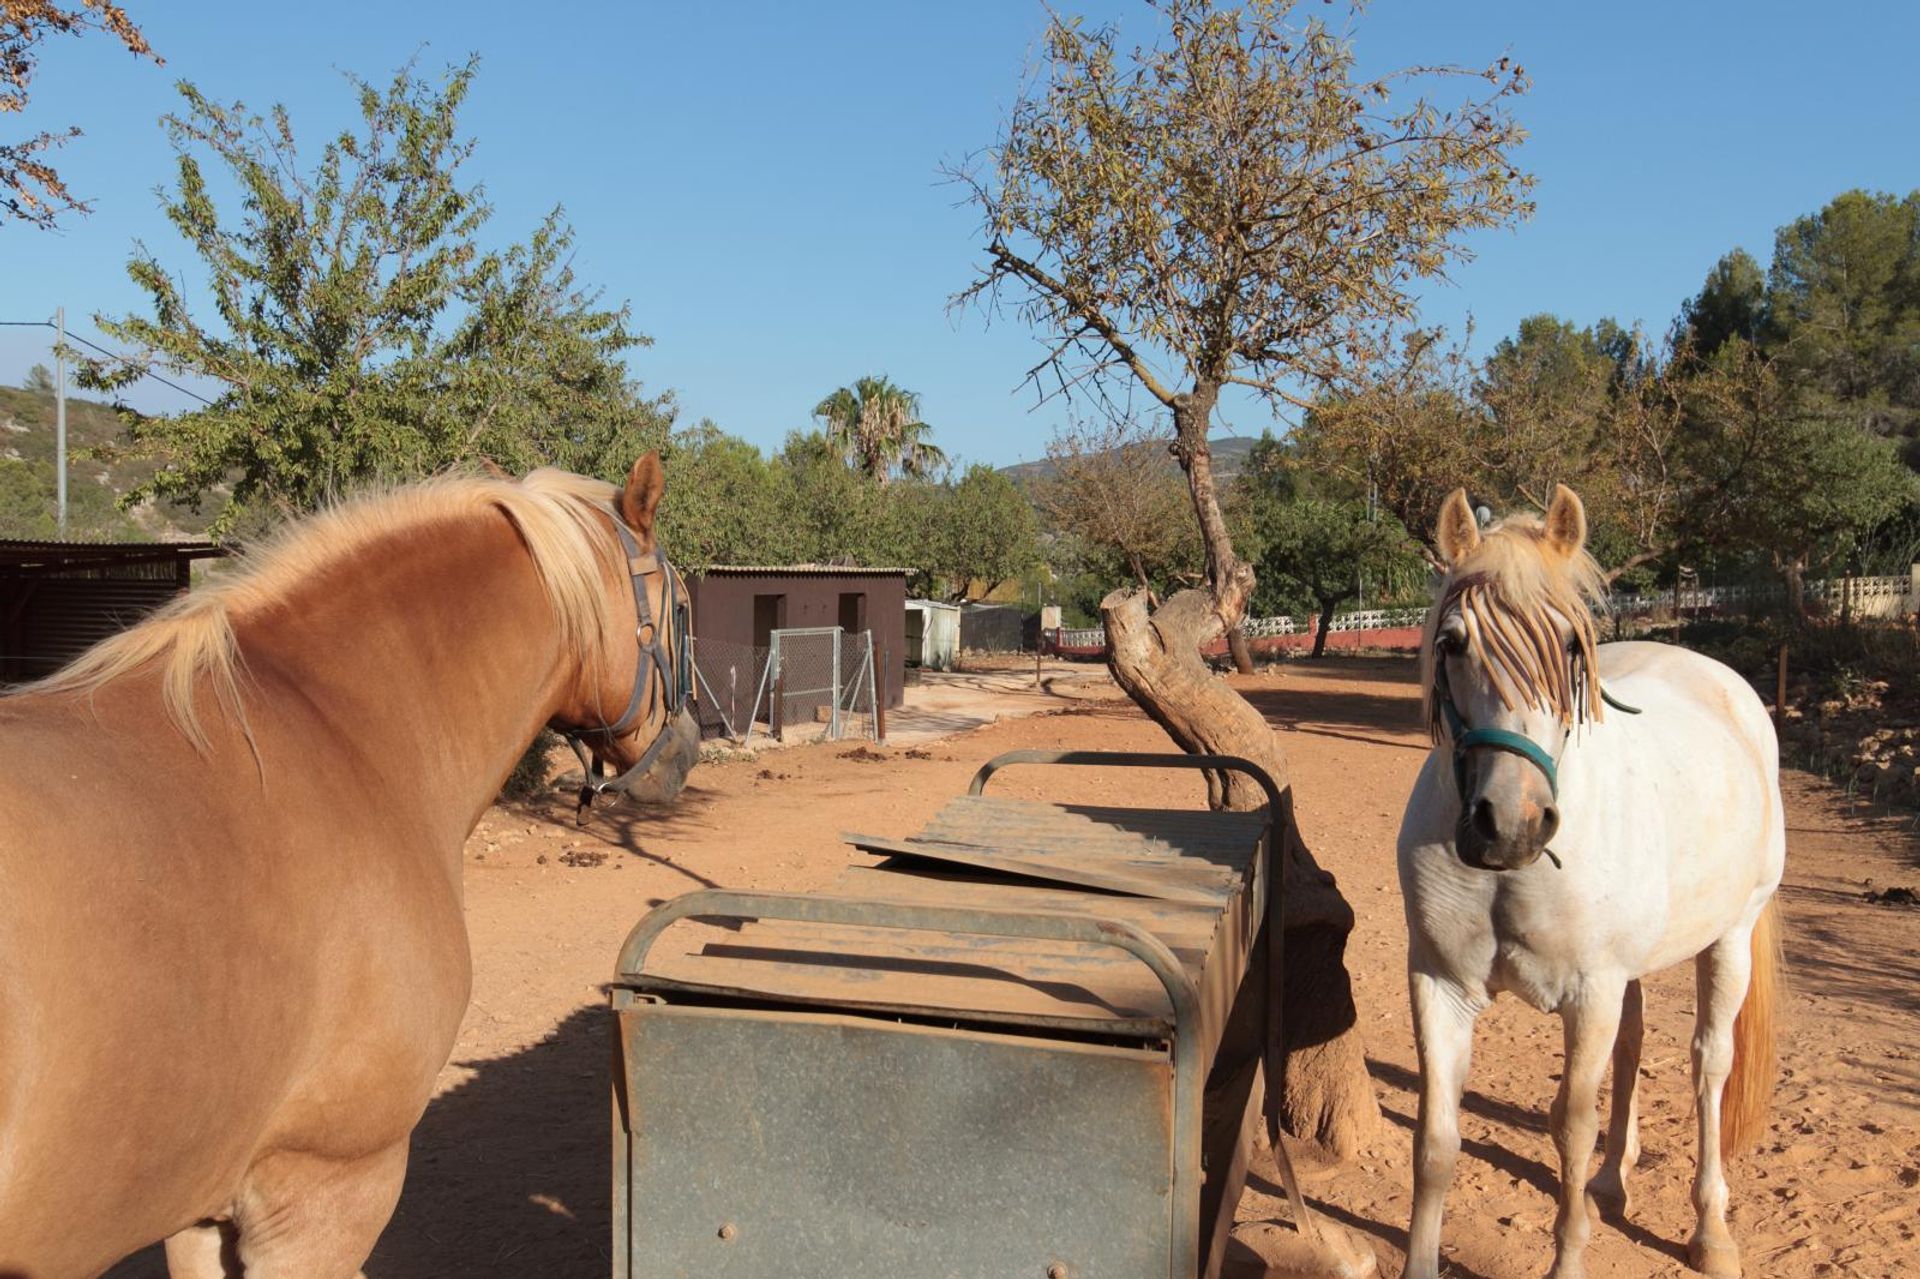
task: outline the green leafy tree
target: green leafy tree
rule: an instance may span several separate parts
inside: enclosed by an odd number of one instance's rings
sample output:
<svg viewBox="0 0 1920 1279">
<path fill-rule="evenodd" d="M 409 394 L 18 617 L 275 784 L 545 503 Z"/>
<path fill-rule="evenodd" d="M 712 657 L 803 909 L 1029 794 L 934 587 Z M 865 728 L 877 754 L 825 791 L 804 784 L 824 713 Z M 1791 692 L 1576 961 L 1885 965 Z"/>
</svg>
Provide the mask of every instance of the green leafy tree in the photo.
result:
<svg viewBox="0 0 1920 1279">
<path fill-rule="evenodd" d="M 1240 538 L 1260 568 L 1254 604 L 1264 615 L 1310 611 L 1319 616 L 1313 656 L 1323 657 L 1332 619 L 1340 606 L 1359 597 L 1369 582 L 1376 593 L 1427 576 L 1416 544 L 1395 516 L 1371 503 L 1347 481 L 1308 470 L 1298 447 L 1268 435 L 1256 444 L 1234 486 L 1234 516 L 1242 532 Z"/>
<path fill-rule="evenodd" d="M 1730 340 L 1713 357 L 1704 373 L 1686 384 L 1684 433 L 1677 446 L 1693 492 L 1680 530 L 1685 544 L 1769 557 L 1787 580 L 1790 615 L 1801 616 L 1803 583 L 1809 571 L 1840 561 L 1916 500 L 1916 478 L 1900 463 L 1894 443 L 1870 434 L 1818 392 L 1801 384 L 1791 367 L 1743 342 Z"/>
<path fill-rule="evenodd" d="M 1678 325 L 1684 347 L 1701 356 L 1712 356 L 1729 340 L 1735 338 L 1758 344 L 1768 332 L 1767 273 L 1746 250 L 1736 249 L 1724 256 L 1711 270 L 1700 292 L 1683 305 Z"/>
<path fill-rule="evenodd" d="M 197 290 L 143 246 L 129 263 L 129 275 L 149 296 L 151 313 L 97 322 L 136 354 L 129 361 L 84 364 L 81 379 L 95 386 L 122 386 L 154 364 L 199 375 L 221 387 L 212 405 L 171 417 L 127 420 L 131 444 L 162 464 L 127 500 L 160 497 L 193 504 L 228 488 L 234 499 L 215 524 L 221 532 L 244 514 L 274 518 L 303 513 L 362 480 L 413 477 L 462 460 L 488 458 L 514 471 L 547 462 L 606 475 L 641 448 L 664 443 L 673 416 L 670 399 L 643 399 L 626 378 L 620 357 L 647 339 L 631 330 L 626 308 L 609 309 L 578 285 L 568 264 L 572 238 L 557 210 L 522 244 L 491 252 L 479 240 L 491 209 L 461 172 L 473 149 L 456 124 L 476 67 L 471 61 L 432 85 L 405 67 L 384 89 L 354 80 L 359 118 L 304 165 L 285 109 L 258 118 L 183 84 L 184 112 L 165 118 L 177 156 L 177 182 L 163 206 L 205 273 Z M 220 179 L 234 190 L 225 200 L 215 195 Z"/>
<path fill-rule="evenodd" d="M 791 480 L 786 470 L 769 461 L 758 448 L 705 421 L 675 433 L 663 459 L 673 479 L 662 505 L 661 537 L 677 565 L 697 570 L 717 564 L 783 564 L 798 557 L 788 516 Z"/>
<path fill-rule="evenodd" d="M 74 7 L 52 0 L 0 0 L 0 115 L 21 113 L 27 108 L 30 84 L 36 71 L 42 42 L 51 36 L 80 35 L 92 30 L 104 31 L 117 38 L 132 56 L 163 63 L 125 11 L 108 0 L 83 0 Z M 51 228 L 62 212 L 89 212 L 88 206 L 73 195 L 45 156 L 81 133 L 71 128 L 61 131 L 43 131 L 19 141 L 0 143 L 0 212 L 42 229 Z"/>
<path fill-rule="evenodd" d="M 23 388 L 35 394 L 52 396 L 56 393 L 53 376 L 50 370 L 43 364 L 36 363 L 29 371 Z"/>
<path fill-rule="evenodd" d="M 1012 478 L 985 464 L 972 464 L 956 482 L 936 487 L 926 508 L 928 532 L 929 565 L 937 579 L 947 585 L 946 598 L 957 599 L 979 596 L 985 596 L 1031 569 L 1038 560 L 1036 518 L 1031 504 Z"/>
<path fill-rule="evenodd" d="M 1777 233 L 1768 289 L 1769 349 L 1785 361 L 1793 377 L 1829 398 L 1837 409 L 1877 434 L 1912 435 L 1920 426 L 1920 190 L 1902 198 L 1851 191 L 1836 198 L 1817 214 L 1795 220 Z"/>
<path fill-rule="evenodd" d="M 1276 505 L 1262 530 L 1264 547 L 1259 563 L 1264 579 L 1273 583 L 1278 593 L 1295 594 L 1311 601 L 1319 617 L 1312 657 L 1322 657 L 1337 608 L 1357 597 L 1367 576 L 1384 577 L 1407 559 L 1410 540 L 1391 516 L 1369 511 L 1364 500 L 1303 495 Z"/>
<path fill-rule="evenodd" d="M 1154 609 L 1145 592 L 1114 593 L 1103 605 L 1113 672 L 1124 689 L 1186 749 L 1249 756 L 1286 786 L 1290 773 L 1267 724 L 1251 706 L 1210 679 L 1197 651 L 1225 634 L 1243 668 L 1250 664 L 1238 632 L 1256 576 L 1235 550 L 1215 481 L 1208 436 L 1224 390 L 1237 386 L 1277 403 L 1309 404 L 1317 386 L 1383 354 L 1393 325 L 1413 315 L 1419 287 L 1466 254 L 1466 233 L 1509 224 L 1526 213 L 1529 183 L 1513 157 L 1523 135 L 1507 106 L 1526 87 L 1524 73 L 1505 57 L 1476 74 L 1432 69 L 1362 75 L 1349 36 L 1291 0 L 1156 0 L 1156 38 L 1129 50 L 1116 31 L 1057 14 L 1048 21 L 1039 67 L 981 165 L 956 171 L 981 212 L 985 269 L 960 298 L 1009 305 L 1045 335 L 1047 353 L 1031 375 L 1036 388 L 1087 391 L 1118 404 L 1136 390 L 1165 409 L 1205 551 L 1208 589 L 1179 592 Z M 1378 1122 L 1341 956 L 1352 913 L 1294 832 L 1287 843 L 1290 881 L 1316 888 L 1289 894 L 1289 1008 L 1313 1008 L 1313 1016 L 1289 1018 L 1290 1052 L 1268 1118 L 1349 1154 Z M 1237 808 L 1263 802 L 1257 787 L 1215 778 L 1217 802 Z"/>
<path fill-rule="evenodd" d="M 851 386 L 839 388 L 820 402 L 813 412 L 825 428 L 827 439 L 852 463 L 884 485 L 896 472 L 909 478 L 924 478 L 938 471 L 946 462 L 945 453 L 931 442 L 931 429 L 920 417 L 919 396 L 882 377 L 862 377 Z"/>
</svg>

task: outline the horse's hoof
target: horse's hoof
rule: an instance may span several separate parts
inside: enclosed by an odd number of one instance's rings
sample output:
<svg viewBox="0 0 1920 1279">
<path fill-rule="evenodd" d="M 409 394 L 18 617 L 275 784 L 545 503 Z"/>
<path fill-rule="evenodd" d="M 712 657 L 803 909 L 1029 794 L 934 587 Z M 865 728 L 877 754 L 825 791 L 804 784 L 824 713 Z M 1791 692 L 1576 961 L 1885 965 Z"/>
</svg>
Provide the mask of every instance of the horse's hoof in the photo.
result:
<svg viewBox="0 0 1920 1279">
<path fill-rule="evenodd" d="M 1688 1244 L 1688 1255 L 1690 1266 L 1711 1279 L 1741 1279 L 1742 1269 L 1737 1248 L 1733 1244 L 1707 1240 L 1697 1235 Z"/>
</svg>

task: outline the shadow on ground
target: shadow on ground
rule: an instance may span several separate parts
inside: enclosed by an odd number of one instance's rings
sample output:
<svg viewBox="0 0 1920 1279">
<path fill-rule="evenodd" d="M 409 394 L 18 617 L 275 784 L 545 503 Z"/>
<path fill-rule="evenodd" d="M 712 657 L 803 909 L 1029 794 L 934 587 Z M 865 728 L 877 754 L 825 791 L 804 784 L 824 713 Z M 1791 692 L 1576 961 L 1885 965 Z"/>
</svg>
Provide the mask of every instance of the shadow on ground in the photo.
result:
<svg viewBox="0 0 1920 1279">
<path fill-rule="evenodd" d="M 427 1279 L 432 1276 L 541 1276 L 553 1279 L 600 1279 L 610 1272 L 610 1130 L 608 1084 L 612 1047 L 612 1018 L 603 1008 L 578 1009 L 540 1042 L 509 1056 L 465 1064 L 476 1070 L 473 1078 L 433 1100 L 414 1134 L 409 1172 L 399 1207 L 365 1268 L 367 1279 Z"/>
<path fill-rule="evenodd" d="M 1275 728 L 1405 749 L 1429 750 L 1420 714 L 1417 663 L 1409 658 L 1367 658 L 1363 659 L 1326 659 L 1312 664 L 1312 677 L 1323 687 L 1301 688 L 1283 678 L 1268 688 L 1242 687 L 1242 694 Z M 1401 684 L 1404 689 L 1382 694 L 1377 687 L 1383 683 Z"/>
</svg>

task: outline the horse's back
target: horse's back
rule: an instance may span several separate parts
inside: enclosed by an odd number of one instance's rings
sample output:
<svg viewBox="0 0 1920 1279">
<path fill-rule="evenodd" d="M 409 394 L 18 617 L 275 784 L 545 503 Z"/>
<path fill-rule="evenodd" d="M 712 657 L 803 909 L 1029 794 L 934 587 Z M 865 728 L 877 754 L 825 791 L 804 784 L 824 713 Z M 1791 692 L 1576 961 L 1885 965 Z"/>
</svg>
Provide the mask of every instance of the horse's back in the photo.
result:
<svg viewBox="0 0 1920 1279">
<path fill-rule="evenodd" d="M 1759 696 L 1745 679 L 1723 663 L 1691 649 L 1656 642 L 1626 641 L 1601 645 L 1597 652 L 1604 687 L 1629 705 L 1639 706 L 1634 697 L 1642 694 L 1649 703 L 1676 701 L 1695 705 L 1714 722 L 1725 726 L 1751 748 L 1757 769 L 1770 785 L 1777 785 L 1778 749 L 1771 718 Z"/>
<path fill-rule="evenodd" d="M 1724 664 L 1692 650 L 1659 643 L 1629 642 L 1602 646 L 1599 655 L 1603 685 L 1619 700 L 1637 708 L 1610 760 L 1623 788 L 1617 799 L 1626 820 L 1614 857 L 1653 859 L 1632 873 L 1665 886 L 1668 927 L 1649 960 L 1654 969 L 1690 956 L 1732 926 L 1751 921 L 1778 885 L 1784 865 L 1785 828 L 1778 782 L 1778 743 L 1767 707 L 1746 680 Z M 1624 713 L 1609 709 L 1609 720 Z"/>
</svg>

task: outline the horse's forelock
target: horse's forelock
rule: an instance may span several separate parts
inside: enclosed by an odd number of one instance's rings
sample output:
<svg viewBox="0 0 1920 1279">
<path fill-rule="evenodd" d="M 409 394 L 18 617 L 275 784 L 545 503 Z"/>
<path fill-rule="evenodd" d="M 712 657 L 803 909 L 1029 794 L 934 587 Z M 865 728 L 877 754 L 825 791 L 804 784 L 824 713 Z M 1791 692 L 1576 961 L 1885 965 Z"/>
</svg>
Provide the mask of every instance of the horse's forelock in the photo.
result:
<svg viewBox="0 0 1920 1279">
<path fill-rule="evenodd" d="M 1587 717 L 1602 718 L 1593 610 L 1605 603 L 1604 574 L 1584 548 L 1569 556 L 1554 550 L 1537 518 L 1517 515 L 1490 529 L 1476 549 L 1441 580 L 1423 637 L 1421 659 L 1427 721 L 1436 741 L 1440 734 L 1441 707 L 1438 699 L 1434 648 L 1447 615 L 1460 611 L 1466 622 L 1466 654 L 1481 670 L 1505 704 L 1548 710 L 1568 726 Z M 1579 672 L 1571 671 L 1560 641 L 1561 626 L 1570 627 L 1580 651 Z"/>
</svg>

